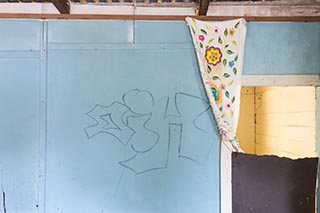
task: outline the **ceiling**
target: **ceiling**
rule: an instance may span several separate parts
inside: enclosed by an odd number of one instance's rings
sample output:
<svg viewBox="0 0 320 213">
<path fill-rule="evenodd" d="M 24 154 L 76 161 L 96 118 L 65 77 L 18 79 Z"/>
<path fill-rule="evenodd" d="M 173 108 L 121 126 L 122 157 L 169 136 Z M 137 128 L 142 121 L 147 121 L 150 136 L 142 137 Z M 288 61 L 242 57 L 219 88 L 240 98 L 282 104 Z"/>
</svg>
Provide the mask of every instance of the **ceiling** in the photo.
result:
<svg viewBox="0 0 320 213">
<path fill-rule="evenodd" d="M 162 1 L 156 0 L 67 0 L 70 2 L 92 3 L 96 3 L 99 2 L 103 3 L 107 2 L 122 3 L 131 3 L 135 1 L 138 3 L 143 3 L 141 2 L 148 3 L 167 2 L 175 2 L 179 3 L 180 2 L 185 3 L 196 2 L 199 0 L 160 0 Z M 46 2 L 50 2 L 50 0 L 0 0 L 0 2 L 8 2 L 15 3 L 19 2 L 24 3 L 36 2 L 39 3 Z M 241 0 L 210 0 L 210 2 L 247 2 L 249 1 Z M 265 2 L 265 1 L 272 2 L 282 2 L 284 1 L 270 0 L 253 0 L 250 2 L 258 2 L 256 1 Z"/>
<path fill-rule="evenodd" d="M 48 14 L 52 14 L 56 13 L 65 14 L 87 14 L 120 15 L 158 15 L 203 16 L 244 16 L 292 17 L 311 17 L 316 21 L 320 20 L 320 0 L 253 0 L 249 1 L 241 0 L 0 0 L 0 16 L 4 18 L 6 13 L 27 14 L 25 13 Z M 46 9 L 47 5 L 52 5 L 51 11 Z M 38 11 L 33 8 L 38 7 Z"/>
</svg>

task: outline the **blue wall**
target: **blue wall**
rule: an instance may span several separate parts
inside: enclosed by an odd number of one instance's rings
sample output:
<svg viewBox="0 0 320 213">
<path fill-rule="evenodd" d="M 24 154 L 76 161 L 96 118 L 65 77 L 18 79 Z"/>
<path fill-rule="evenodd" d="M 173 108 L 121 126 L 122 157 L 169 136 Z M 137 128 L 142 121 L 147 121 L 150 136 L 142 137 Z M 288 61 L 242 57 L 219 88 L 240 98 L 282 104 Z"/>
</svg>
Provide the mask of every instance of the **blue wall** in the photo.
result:
<svg viewBox="0 0 320 213">
<path fill-rule="evenodd" d="M 219 212 L 219 139 L 199 77 L 197 63 L 189 32 L 184 22 L 142 21 L 22 21 L 1 20 L 0 25 L 1 38 L 0 43 L 0 93 L 3 101 L 0 107 L 1 118 L 0 151 L 0 169 L 3 188 L 5 193 L 7 212 L 47 212 L 77 213 L 114 212 L 118 213 L 181 212 Z M 244 74 L 320 74 L 320 23 L 248 23 L 247 41 L 245 53 Z"/>
</svg>

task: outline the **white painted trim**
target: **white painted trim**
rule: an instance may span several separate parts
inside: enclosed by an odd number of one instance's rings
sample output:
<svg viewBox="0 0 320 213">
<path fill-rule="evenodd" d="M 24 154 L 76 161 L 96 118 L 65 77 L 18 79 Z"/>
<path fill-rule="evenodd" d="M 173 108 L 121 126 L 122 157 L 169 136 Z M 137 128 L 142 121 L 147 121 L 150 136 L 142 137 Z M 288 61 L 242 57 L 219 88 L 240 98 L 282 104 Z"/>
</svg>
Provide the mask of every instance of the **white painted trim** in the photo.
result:
<svg viewBox="0 0 320 213">
<path fill-rule="evenodd" d="M 316 141 L 318 156 L 320 156 L 320 86 L 316 87 Z"/>
<path fill-rule="evenodd" d="M 242 78 L 242 86 L 320 86 L 320 75 L 243 75 Z"/>
<path fill-rule="evenodd" d="M 318 156 L 320 156 L 320 86 L 318 87 L 316 87 L 316 144 Z M 316 194 L 315 195 L 316 212 L 320 212 L 318 210 L 318 205 L 320 205 L 318 202 L 318 198 L 319 184 L 319 177 L 317 180 Z M 318 172 L 318 178 L 319 176 L 319 170 Z"/>
<path fill-rule="evenodd" d="M 220 143 L 220 195 L 220 212 L 223 213 L 232 213 L 232 150 L 232 146 L 231 148 L 226 145 L 224 142 Z"/>
</svg>

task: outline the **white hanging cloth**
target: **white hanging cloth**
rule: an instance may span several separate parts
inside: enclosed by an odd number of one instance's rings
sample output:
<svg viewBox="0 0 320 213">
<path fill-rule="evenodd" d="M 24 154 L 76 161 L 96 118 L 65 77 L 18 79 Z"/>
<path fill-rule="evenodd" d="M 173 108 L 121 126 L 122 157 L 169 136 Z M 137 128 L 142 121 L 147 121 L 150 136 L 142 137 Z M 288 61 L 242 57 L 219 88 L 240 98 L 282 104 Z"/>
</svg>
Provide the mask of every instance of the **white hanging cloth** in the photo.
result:
<svg viewBox="0 0 320 213">
<path fill-rule="evenodd" d="M 243 63 L 244 48 L 246 32 L 246 22 L 244 19 L 216 22 L 209 22 L 197 20 L 193 18 L 187 17 L 186 21 L 190 29 L 199 64 L 201 74 L 208 98 L 218 125 L 222 141 L 230 150 L 238 152 L 243 152 L 236 136 L 236 131 L 238 122 L 240 102 L 241 78 Z"/>
</svg>

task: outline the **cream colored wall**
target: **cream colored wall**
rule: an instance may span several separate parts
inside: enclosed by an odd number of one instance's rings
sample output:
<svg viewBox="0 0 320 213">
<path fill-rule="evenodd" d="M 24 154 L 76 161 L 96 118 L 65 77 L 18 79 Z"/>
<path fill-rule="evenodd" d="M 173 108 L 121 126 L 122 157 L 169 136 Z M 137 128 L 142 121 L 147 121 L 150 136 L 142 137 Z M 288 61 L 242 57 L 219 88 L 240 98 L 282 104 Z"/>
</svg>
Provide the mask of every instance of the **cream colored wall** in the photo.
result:
<svg viewBox="0 0 320 213">
<path fill-rule="evenodd" d="M 291 87 L 242 87 L 239 123 L 237 133 L 241 145 L 246 153 L 262 155 L 275 155 L 293 158 L 310 157 L 317 156 L 316 137 L 316 100 L 315 87 Z"/>
<path fill-rule="evenodd" d="M 315 89 L 314 87 L 256 87 L 255 105 L 256 119 L 256 155 L 273 154 L 293 158 L 310 157 L 317 156 L 316 149 L 315 112 L 316 108 Z"/>
<path fill-rule="evenodd" d="M 239 117 L 239 121 L 237 131 L 237 135 L 239 139 L 240 144 L 245 153 L 254 154 L 255 154 L 255 112 L 254 103 L 255 99 L 254 94 L 254 87 L 246 86 L 247 87 L 242 87 L 241 92 L 240 113 Z"/>
</svg>

